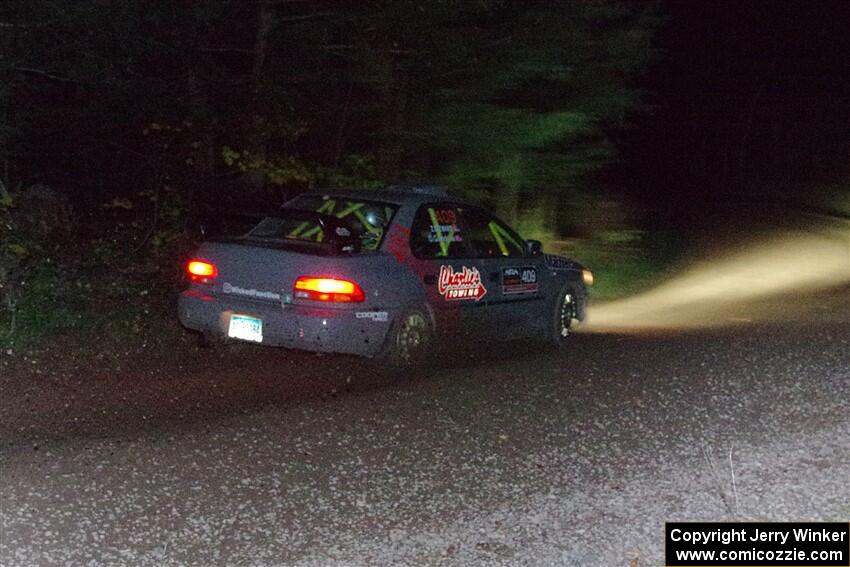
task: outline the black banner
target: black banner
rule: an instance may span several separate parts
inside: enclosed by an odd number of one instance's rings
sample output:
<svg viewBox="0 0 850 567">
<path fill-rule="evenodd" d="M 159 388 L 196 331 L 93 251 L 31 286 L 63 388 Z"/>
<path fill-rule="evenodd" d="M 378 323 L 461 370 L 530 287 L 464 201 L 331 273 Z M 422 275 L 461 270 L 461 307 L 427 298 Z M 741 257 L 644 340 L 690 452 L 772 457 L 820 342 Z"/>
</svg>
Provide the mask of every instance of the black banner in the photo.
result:
<svg viewBox="0 0 850 567">
<path fill-rule="evenodd" d="M 850 567 L 850 523 L 804 522 L 738 522 L 730 523 L 694 522 L 666 523 L 665 534 L 665 566 L 670 567 L 702 567 L 706 566 L 753 567 L 795 566 Z"/>
</svg>

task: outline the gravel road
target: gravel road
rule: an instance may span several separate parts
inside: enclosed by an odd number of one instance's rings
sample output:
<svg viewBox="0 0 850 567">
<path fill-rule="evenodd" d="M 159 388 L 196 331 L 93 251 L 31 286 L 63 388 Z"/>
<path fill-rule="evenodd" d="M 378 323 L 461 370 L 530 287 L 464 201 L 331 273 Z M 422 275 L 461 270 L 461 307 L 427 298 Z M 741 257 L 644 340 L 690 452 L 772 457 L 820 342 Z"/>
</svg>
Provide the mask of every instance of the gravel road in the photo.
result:
<svg viewBox="0 0 850 567">
<path fill-rule="evenodd" d="M 663 564 L 663 522 L 677 520 L 850 520 L 850 293 L 844 288 L 827 299 L 829 318 L 806 308 L 760 322 L 754 317 L 721 329 L 577 334 L 565 351 L 540 353 L 527 343 L 452 353 L 422 375 L 398 380 L 375 373 L 356 360 L 248 347 L 213 353 L 178 344 L 165 360 L 134 353 L 131 363 L 108 366 L 17 362 L 0 382 L 0 563 L 4 565 L 495 565 L 638 566 Z"/>
</svg>

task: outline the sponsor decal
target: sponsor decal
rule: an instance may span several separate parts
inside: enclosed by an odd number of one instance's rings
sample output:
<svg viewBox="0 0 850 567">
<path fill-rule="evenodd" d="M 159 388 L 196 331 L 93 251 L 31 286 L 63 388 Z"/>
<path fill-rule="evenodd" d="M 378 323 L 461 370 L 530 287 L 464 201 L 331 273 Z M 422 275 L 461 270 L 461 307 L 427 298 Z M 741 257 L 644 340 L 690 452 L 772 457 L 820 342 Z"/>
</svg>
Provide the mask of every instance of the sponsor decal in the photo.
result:
<svg viewBox="0 0 850 567">
<path fill-rule="evenodd" d="M 427 240 L 431 243 L 441 243 L 462 242 L 463 240 L 462 236 L 460 233 L 460 228 L 455 225 L 431 225 Z"/>
<path fill-rule="evenodd" d="M 457 224 L 457 217 L 454 209 L 429 209 L 429 215 L 431 219 L 431 224 L 430 231 L 428 235 L 428 241 L 432 243 L 437 243 L 446 244 L 445 249 L 447 252 L 449 243 L 454 242 L 463 242 L 460 232 L 460 228 Z"/>
<path fill-rule="evenodd" d="M 487 291 L 482 282 L 479 270 L 476 267 L 470 268 L 463 266 L 461 271 L 455 272 L 452 266 L 448 265 L 441 265 L 438 283 L 438 291 L 447 301 L 473 299 L 477 302 L 485 295 Z"/>
<path fill-rule="evenodd" d="M 248 289 L 233 285 L 228 282 L 225 282 L 222 287 L 222 293 L 238 295 L 260 299 L 279 300 L 281 299 L 281 295 L 277 293 L 268 291 L 264 291 L 253 289 Z"/>
<path fill-rule="evenodd" d="M 368 311 L 364 312 L 356 312 L 355 315 L 357 319 L 369 319 L 374 322 L 384 322 L 388 321 L 388 312 L 384 311 Z"/>
<path fill-rule="evenodd" d="M 438 223 L 448 225 L 455 225 L 457 222 L 455 209 L 447 208 L 449 209 L 434 209 L 434 216 L 438 222 Z"/>
<path fill-rule="evenodd" d="M 509 267 L 503 269 L 502 278 L 502 290 L 504 295 L 512 295 L 536 293 L 538 291 L 537 274 L 537 270 L 533 267 Z"/>
<path fill-rule="evenodd" d="M 559 256 L 548 254 L 544 254 L 544 260 L 547 266 L 548 267 L 555 270 L 570 270 L 575 269 L 575 263 L 565 258 Z"/>
</svg>

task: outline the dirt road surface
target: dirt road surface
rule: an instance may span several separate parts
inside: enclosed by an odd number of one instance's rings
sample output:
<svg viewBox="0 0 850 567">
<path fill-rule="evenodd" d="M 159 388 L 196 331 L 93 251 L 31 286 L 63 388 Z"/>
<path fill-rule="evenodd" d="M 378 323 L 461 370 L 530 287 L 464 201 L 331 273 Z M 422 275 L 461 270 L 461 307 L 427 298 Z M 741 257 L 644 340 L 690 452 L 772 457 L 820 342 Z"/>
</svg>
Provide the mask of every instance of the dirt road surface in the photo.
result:
<svg viewBox="0 0 850 567">
<path fill-rule="evenodd" d="M 778 298 L 766 319 L 752 305 L 721 328 L 579 333 L 562 352 L 543 351 L 528 343 L 454 351 L 418 376 L 391 377 L 353 359 L 248 347 L 212 352 L 177 339 L 163 354 L 139 348 L 113 359 L 70 355 L 62 347 L 5 362 L 0 380 L 0 565 L 500 565 L 637 566 L 662 564 L 664 521 L 683 520 L 850 520 L 850 291 L 845 287 L 797 299 Z"/>
</svg>

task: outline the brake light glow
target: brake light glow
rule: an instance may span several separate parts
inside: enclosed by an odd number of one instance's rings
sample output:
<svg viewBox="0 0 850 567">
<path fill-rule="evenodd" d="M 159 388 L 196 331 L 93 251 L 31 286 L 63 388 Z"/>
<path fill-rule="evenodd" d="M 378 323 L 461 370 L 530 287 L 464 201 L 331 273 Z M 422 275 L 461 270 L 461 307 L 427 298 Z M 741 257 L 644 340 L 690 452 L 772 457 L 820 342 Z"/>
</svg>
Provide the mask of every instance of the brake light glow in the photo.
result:
<svg viewBox="0 0 850 567">
<path fill-rule="evenodd" d="M 312 277 L 300 276 L 295 282 L 293 296 L 299 298 L 327 302 L 362 302 L 366 299 L 364 293 L 357 283 L 351 281 L 332 278 Z"/>
<path fill-rule="evenodd" d="M 186 270 L 190 278 L 193 282 L 204 283 L 210 283 L 217 275 L 217 269 L 214 264 L 200 260 L 194 259 L 196 260 L 191 260 L 187 263 Z"/>
</svg>

